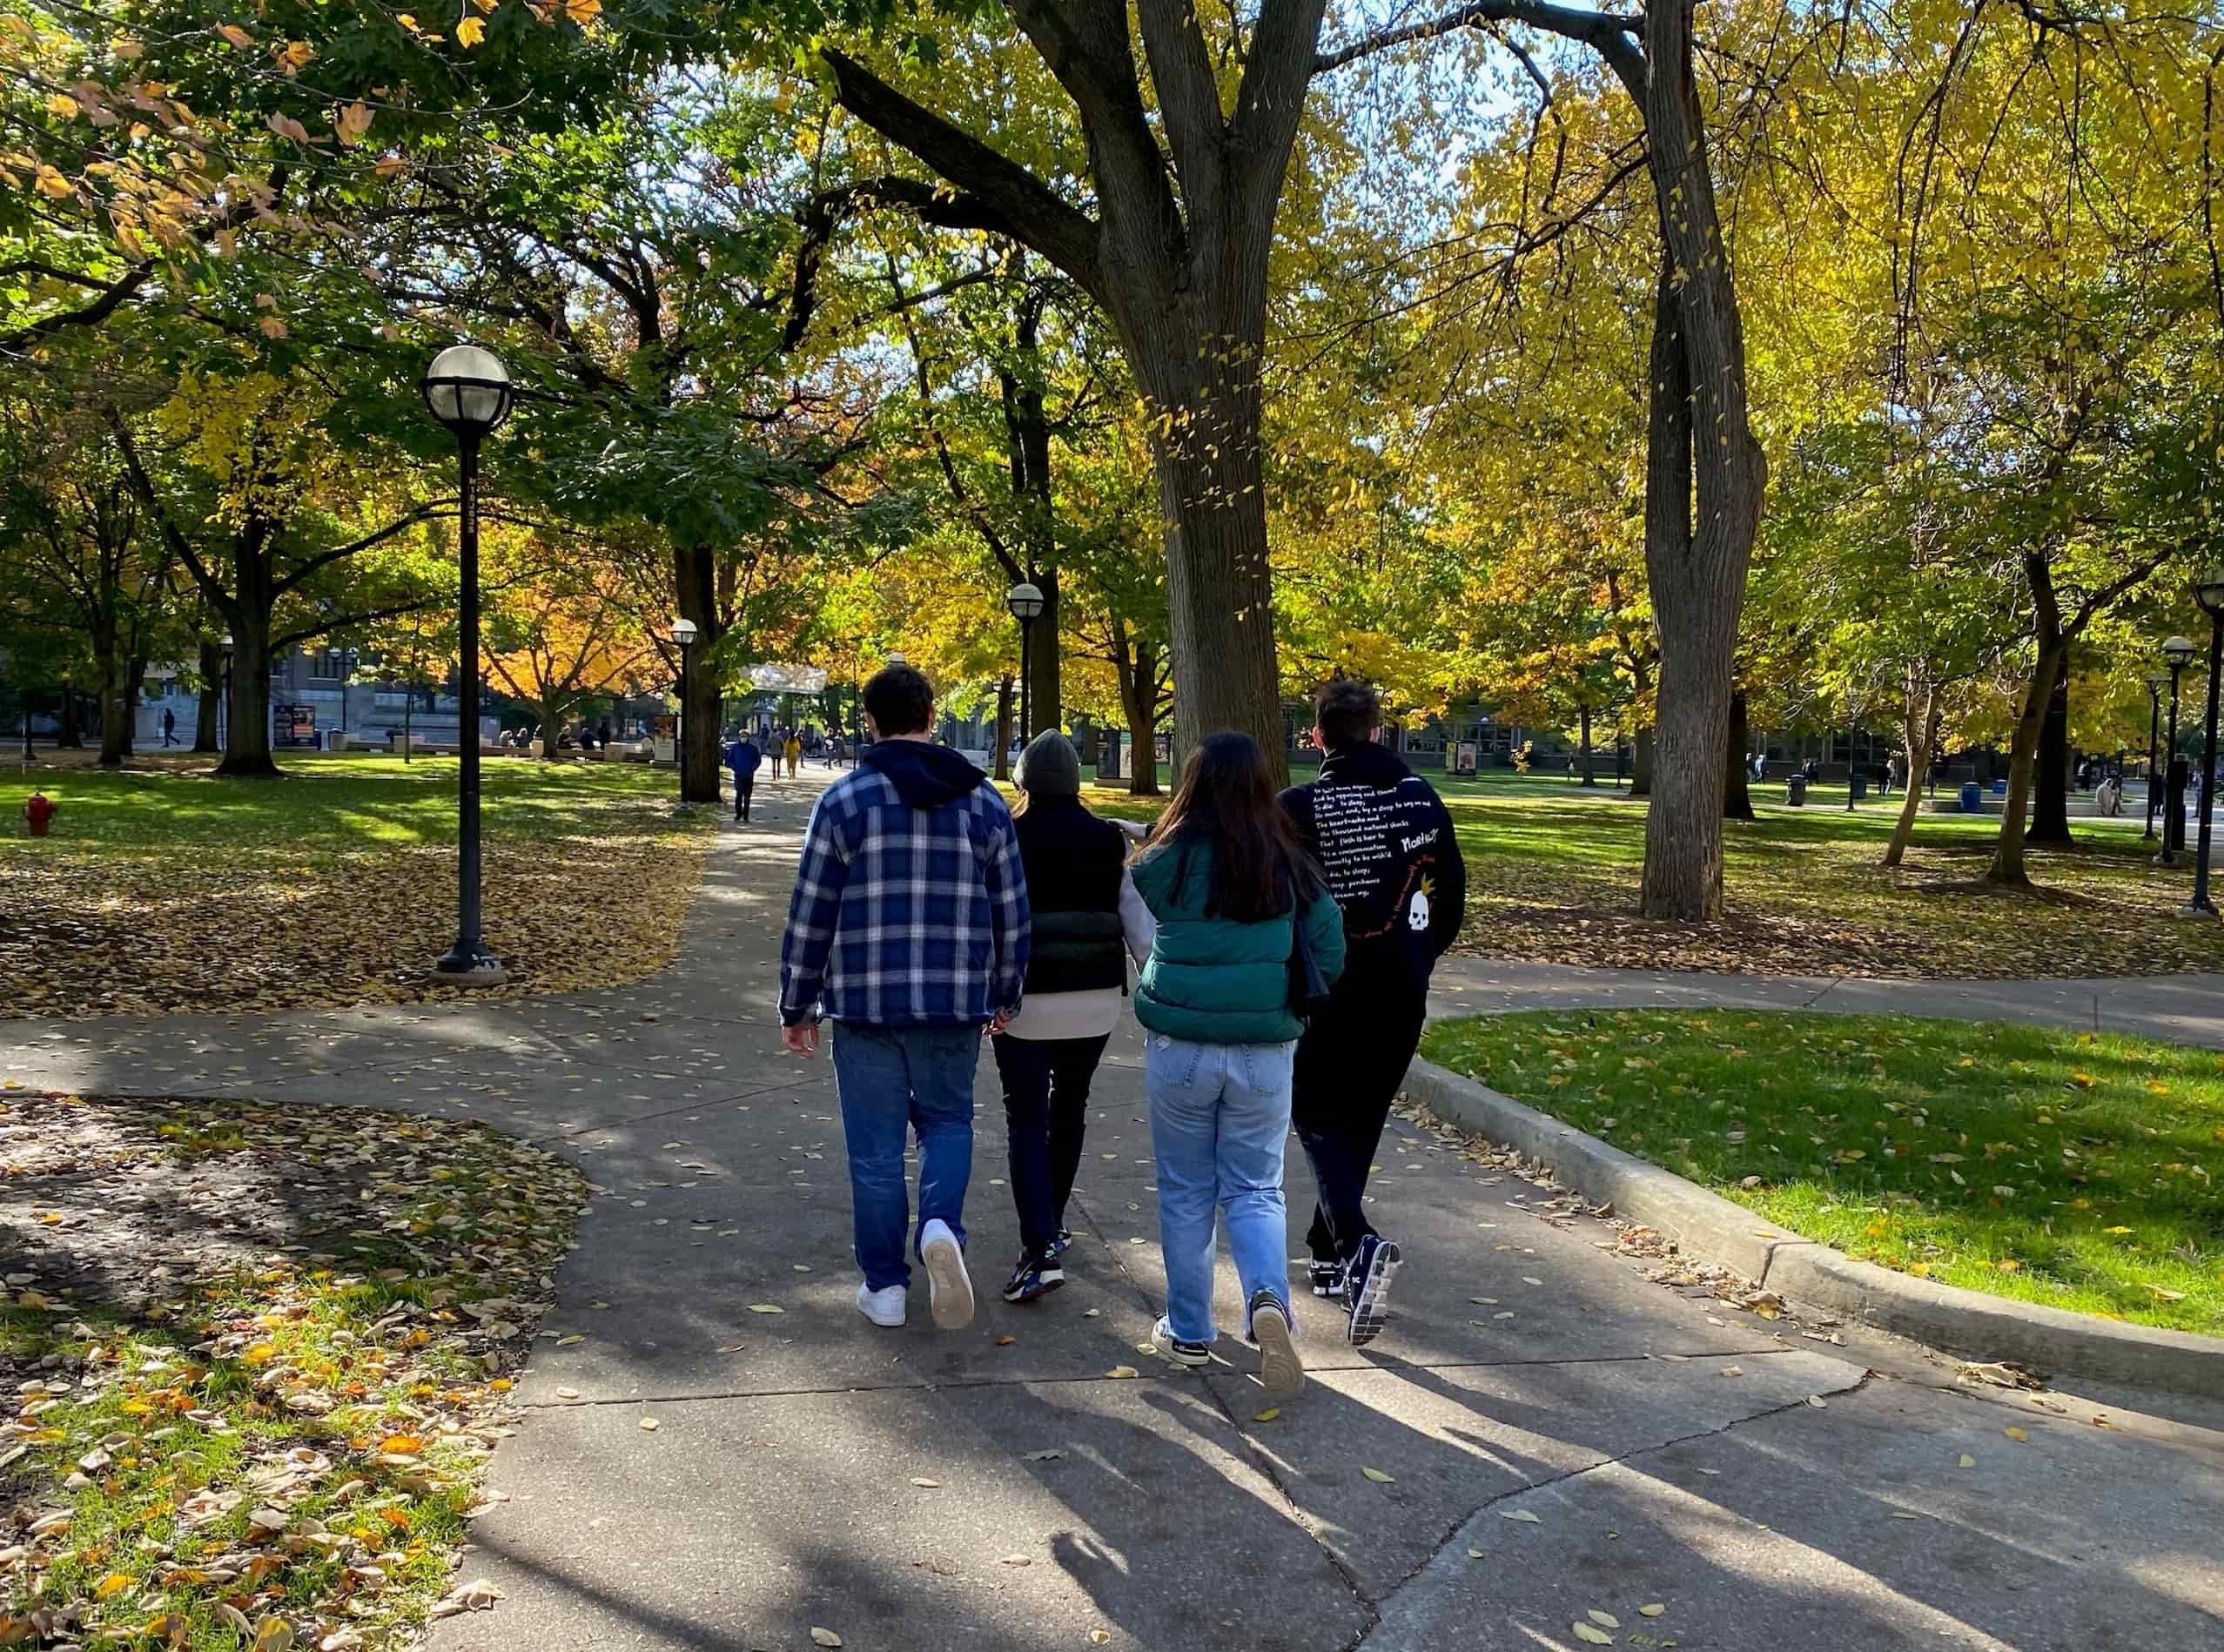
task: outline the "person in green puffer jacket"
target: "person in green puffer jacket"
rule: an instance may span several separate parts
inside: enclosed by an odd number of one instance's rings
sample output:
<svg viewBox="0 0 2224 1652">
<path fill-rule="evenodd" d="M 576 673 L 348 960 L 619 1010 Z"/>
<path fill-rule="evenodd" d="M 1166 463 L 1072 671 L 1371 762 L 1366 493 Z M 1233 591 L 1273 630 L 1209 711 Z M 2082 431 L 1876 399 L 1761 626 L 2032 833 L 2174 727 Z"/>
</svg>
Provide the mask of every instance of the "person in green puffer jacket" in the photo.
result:
<svg viewBox="0 0 2224 1652">
<path fill-rule="evenodd" d="M 1344 938 L 1341 912 L 1280 806 L 1263 752 L 1246 734 L 1212 734 L 1191 753 L 1169 808 L 1130 867 L 1130 877 L 1156 923 L 1156 937 L 1136 991 L 1135 1012 L 1146 1032 L 1146 1077 L 1159 1185 L 1162 1247 L 1169 1300 L 1154 1335 L 1176 1362 L 1199 1367 L 1210 1359 L 1215 1213 L 1223 1213 L 1247 1311 L 1247 1337 L 1260 1346 L 1261 1385 L 1279 1397 L 1302 1388 L 1287 1280 L 1283 1155 L 1290 1128 L 1293 1056 L 1304 1024 L 1293 1003 L 1293 968 L 1300 930 L 1320 975 L 1332 984 L 1343 968 Z"/>
</svg>

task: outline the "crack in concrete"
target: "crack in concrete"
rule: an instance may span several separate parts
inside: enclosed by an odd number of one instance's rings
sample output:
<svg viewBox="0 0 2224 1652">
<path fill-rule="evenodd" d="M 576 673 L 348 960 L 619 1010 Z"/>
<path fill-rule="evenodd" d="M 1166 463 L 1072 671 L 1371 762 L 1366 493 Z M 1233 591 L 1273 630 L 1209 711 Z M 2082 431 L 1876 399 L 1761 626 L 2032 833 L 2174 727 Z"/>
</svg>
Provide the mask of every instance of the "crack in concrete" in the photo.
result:
<svg viewBox="0 0 2224 1652">
<path fill-rule="evenodd" d="M 1355 1652 L 1380 1626 L 1383 1608 L 1434 1566 L 1455 1541 L 1475 1520 L 1497 1505 L 1695 1441 L 1723 1436 L 1739 1428 L 1790 1413 L 1810 1408 L 1810 1398 L 1804 1397 L 1731 1420 L 1722 1425 L 1642 1446 L 1585 1466 L 1510 1489 L 1484 1501 L 1453 1523 L 1426 1556 L 1372 1605 L 1373 1624 L 1359 1641 L 1350 1643 L 1342 1652 Z M 1820 1391 L 1814 1398 L 1832 1399 L 1864 1391 L 1878 1373 L 1865 1370 L 1856 1380 L 1841 1387 Z"/>
</svg>

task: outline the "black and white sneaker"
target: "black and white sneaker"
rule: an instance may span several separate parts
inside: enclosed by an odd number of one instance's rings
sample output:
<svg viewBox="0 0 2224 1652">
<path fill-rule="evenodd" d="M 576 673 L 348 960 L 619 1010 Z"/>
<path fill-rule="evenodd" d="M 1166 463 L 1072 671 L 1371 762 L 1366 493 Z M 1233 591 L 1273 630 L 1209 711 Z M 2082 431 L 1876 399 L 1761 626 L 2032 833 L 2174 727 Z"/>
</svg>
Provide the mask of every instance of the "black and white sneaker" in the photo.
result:
<svg viewBox="0 0 2224 1652">
<path fill-rule="evenodd" d="M 1002 1293 L 1004 1301 L 1015 1304 L 1032 1301 L 1062 1286 L 1065 1277 L 1056 1261 L 1023 1251 Z"/>
<path fill-rule="evenodd" d="M 1174 1336 L 1168 1320 L 1163 1315 L 1154 1324 L 1152 1340 L 1172 1362 L 1194 1368 L 1207 1364 L 1211 1358 L 1210 1346 L 1203 1342 L 1185 1340 Z"/>
<path fill-rule="evenodd" d="M 1347 1335 L 1351 1346 L 1365 1346 L 1378 1336 L 1385 1321 L 1387 1298 L 1393 1278 L 1402 1259 L 1398 1244 L 1370 1233 L 1364 1238 L 1347 1272 L 1347 1300 L 1349 1316 Z"/>
<path fill-rule="evenodd" d="M 1304 1367 L 1295 1346 L 1288 1307 L 1270 1290 L 1261 1290 L 1255 1294 L 1250 1305 L 1251 1338 L 1260 1350 L 1260 1380 L 1267 1394 L 1278 1398 L 1294 1397 L 1304 1387 Z"/>
<path fill-rule="evenodd" d="M 1313 1259 L 1308 1265 L 1311 1293 L 1314 1297 L 1323 1299 L 1341 1299 L 1345 1297 L 1345 1267 L 1340 1262 L 1323 1262 Z"/>
<path fill-rule="evenodd" d="M 1061 1227 L 1057 1236 L 1045 1253 L 1048 1260 L 1054 1263 L 1059 1261 L 1071 1247 L 1072 1237 L 1070 1230 Z"/>
</svg>

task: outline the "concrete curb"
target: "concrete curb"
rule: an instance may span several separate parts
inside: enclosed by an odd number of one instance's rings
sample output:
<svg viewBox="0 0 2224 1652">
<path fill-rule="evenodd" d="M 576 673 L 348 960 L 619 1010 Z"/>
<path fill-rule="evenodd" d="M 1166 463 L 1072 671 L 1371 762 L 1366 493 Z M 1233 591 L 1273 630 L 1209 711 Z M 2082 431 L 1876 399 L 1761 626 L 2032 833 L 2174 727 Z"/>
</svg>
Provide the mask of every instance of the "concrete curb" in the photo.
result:
<svg viewBox="0 0 2224 1652">
<path fill-rule="evenodd" d="M 2120 1381 L 2169 1393 L 2224 1399 L 2224 1340 L 2100 1319 L 1922 1279 L 1861 1261 L 1772 1226 L 1747 1209 L 1461 1075 L 1416 1057 L 1406 1075 L 1405 1093 L 1444 1120 L 1549 1166 L 1556 1179 L 1596 1202 L 1612 1201 L 1617 1214 L 1657 1230 L 1689 1254 L 1730 1267 L 1770 1291 L 1956 1354 L 1988 1360 L 2014 1360 L 2039 1372 Z"/>
</svg>

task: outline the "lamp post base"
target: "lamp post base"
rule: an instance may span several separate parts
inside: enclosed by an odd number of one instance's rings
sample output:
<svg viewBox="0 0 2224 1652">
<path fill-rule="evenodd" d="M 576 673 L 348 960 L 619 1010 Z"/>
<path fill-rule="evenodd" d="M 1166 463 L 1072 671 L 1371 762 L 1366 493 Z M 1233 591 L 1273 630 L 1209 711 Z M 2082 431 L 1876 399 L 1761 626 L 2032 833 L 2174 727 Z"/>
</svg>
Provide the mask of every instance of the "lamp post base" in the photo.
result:
<svg viewBox="0 0 2224 1652">
<path fill-rule="evenodd" d="M 2175 915 L 2180 917 L 2191 919 L 2216 919 L 2219 916 L 2217 909 L 2205 898 L 2198 901 L 2191 901 L 2174 909 Z"/>
<path fill-rule="evenodd" d="M 434 967 L 433 978 L 443 984 L 465 987 L 498 986 L 507 981 L 507 974 L 500 960 L 480 946 L 459 943 L 438 960 Z"/>
</svg>

